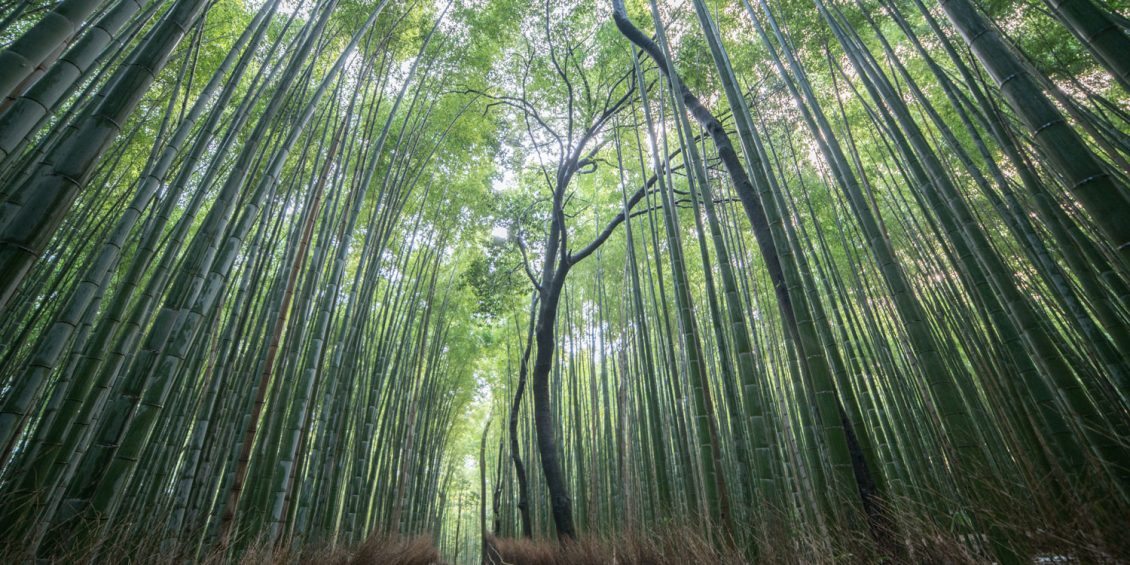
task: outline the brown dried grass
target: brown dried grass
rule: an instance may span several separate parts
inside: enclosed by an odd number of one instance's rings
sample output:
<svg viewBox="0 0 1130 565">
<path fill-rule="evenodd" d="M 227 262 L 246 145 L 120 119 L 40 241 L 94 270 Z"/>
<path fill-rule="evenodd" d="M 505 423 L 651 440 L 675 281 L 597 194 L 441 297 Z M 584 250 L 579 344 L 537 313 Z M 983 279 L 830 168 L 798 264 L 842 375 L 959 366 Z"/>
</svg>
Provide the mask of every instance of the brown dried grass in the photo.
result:
<svg viewBox="0 0 1130 565">
<path fill-rule="evenodd" d="M 373 534 L 352 552 L 339 549 L 324 555 L 313 555 L 303 558 L 299 562 L 313 565 L 438 565 L 442 563 L 438 552 L 429 537 L 421 536 L 404 539 L 381 534 Z"/>
<path fill-rule="evenodd" d="M 963 565 L 991 562 L 985 544 L 977 544 L 969 511 L 941 517 L 904 499 L 895 505 L 891 517 L 905 552 L 897 558 L 879 553 L 867 534 L 859 529 L 837 530 L 826 524 L 820 529 L 794 529 L 787 517 L 767 513 L 756 551 L 725 545 L 716 529 L 677 524 L 605 534 L 589 534 L 564 544 L 549 538 L 530 539 L 488 538 L 488 563 L 495 565 L 664 565 L 764 563 L 779 564 L 929 563 Z M 218 550 L 196 553 L 195 536 L 185 532 L 181 544 L 172 545 L 140 523 L 120 522 L 96 543 L 83 543 L 75 539 L 66 540 L 47 557 L 29 558 L 29 549 L 10 539 L 0 547 L 0 563 L 128 563 L 224 565 L 234 563 L 245 565 L 302 564 L 319 565 L 442 565 L 441 557 L 429 535 L 407 538 L 376 534 L 357 545 L 343 546 L 315 541 L 276 545 L 264 539 L 250 541 L 236 555 Z M 1057 563 L 1130 563 L 1130 536 L 1125 536 L 1126 513 L 1123 506 L 1103 496 L 1078 497 L 1074 506 L 1036 496 L 1025 499 L 1002 497 L 985 503 L 997 512 L 981 512 L 1020 554 Z M 960 508 L 956 501 L 947 501 L 941 507 Z M 145 524 L 162 522 L 151 518 Z"/>
<path fill-rule="evenodd" d="M 488 537 L 488 559 L 496 565 L 683 565 L 695 563 L 738 564 L 747 562 L 738 552 L 713 543 L 699 531 L 681 527 L 668 527 L 656 532 L 630 532 L 604 537 L 589 536 L 560 543 L 547 539 L 532 540 Z"/>
</svg>

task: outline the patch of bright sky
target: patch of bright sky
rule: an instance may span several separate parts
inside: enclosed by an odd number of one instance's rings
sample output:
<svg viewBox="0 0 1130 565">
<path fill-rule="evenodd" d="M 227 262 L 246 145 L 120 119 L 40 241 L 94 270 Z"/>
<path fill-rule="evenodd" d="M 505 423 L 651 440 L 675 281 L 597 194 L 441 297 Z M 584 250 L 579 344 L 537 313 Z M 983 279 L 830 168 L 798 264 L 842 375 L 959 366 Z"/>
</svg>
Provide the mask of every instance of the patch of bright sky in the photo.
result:
<svg viewBox="0 0 1130 565">
<path fill-rule="evenodd" d="M 277 13 L 283 15 L 288 16 L 296 14 L 302 19 L 306 19 L 310 16 L 315 2 L 308 0 L 280 0 L 277 9 Z M 245 0 L 245 6 L 252 11 L 257 10 L 264 4 L 266 0 Z"/>
<path fill-rule="evenodd" d="M 444 35 L 454 38 L 458 41 L 465 41 L 469 39 L 470 28 L 462 19 L 454 15 L 448 9 L 448 12 L 440 23 L 439 28 Z M 455 2 L 456 6 L 468 10 L 479 10 L 486 6 L 488 0 L 458 0 Z M 446 7 L 449 0 L 433 0 L 433 5 L 434 13 L 438 14 L 443 12 Z"/>
<path fill-rule="evenodd" d="M 496 193 L 504 192 L 513 190 L 518 187 L 517 177 L 512 169 L 503 163 L 497 163 L 497 167 L 500 174 L 495 177 L 492 181 L 491 190 Z"/>
</svg>

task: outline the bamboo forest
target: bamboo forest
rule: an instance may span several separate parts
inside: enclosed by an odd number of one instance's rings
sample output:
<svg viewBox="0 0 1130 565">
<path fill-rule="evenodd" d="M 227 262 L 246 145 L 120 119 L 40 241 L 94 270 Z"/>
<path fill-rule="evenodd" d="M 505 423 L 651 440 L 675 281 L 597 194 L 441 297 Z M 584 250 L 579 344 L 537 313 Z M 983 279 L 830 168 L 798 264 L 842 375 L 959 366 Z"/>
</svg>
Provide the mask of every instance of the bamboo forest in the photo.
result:
<svg viewBox="0 0 1130 565">
<path fill-rule="evenodd" d="M 409 565 L 1126 563 L 1130 554 L 1130 0 L 0 0 L 0 563 L 405 564 Z"/>
</svg>

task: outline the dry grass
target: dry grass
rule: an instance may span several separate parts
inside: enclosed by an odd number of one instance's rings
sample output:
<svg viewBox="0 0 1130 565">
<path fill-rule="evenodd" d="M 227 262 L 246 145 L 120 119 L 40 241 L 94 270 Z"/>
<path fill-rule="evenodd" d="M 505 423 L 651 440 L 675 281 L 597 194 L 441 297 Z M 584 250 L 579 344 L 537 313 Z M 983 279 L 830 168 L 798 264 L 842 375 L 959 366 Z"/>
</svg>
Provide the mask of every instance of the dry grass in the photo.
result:
<svg viewBox="0 0 1130 565">
<path fill-rule="evenodd" d="M 314 544 L 288 549 L 266 544 L 254 544 L 235 560 L 228 560 L 223 554 L 217 553 L 206 556 L 202 561 L 207 565 L 217 565 L 234 562 L 242 565 L 444 565 L 429 535 L 405 538 L 383 534 L 374 534 L 359 545 L 348 547 Z"/>
<path fill-rule="evenodd" d="M 421 536 L 405 539 L 382 535 L 373 535 L 352 551 L 341 549 L 328 551 L 321 554 L 301 556 L 297 561 L 301 563 L 313 565 L 438 565 L 442 563 L 438 552 L 429 537 Z"/>
<path fill-rule="evenodd" d="M 402 538 L 376 533 L 357 546 L 345 547 L 314 543 L 295 547 L 276 545 L 263 540 L 253 542 L 233 556 L 217 548 L 196 556 L 195 546 L 162 544 L 161 536 L 140 536 L 131 528 L 132 534 L 107 536 L 101 543 L 59 549 L 47 557 L 41 555 L 38 559 L 30 559 L 24 547 L 0 547 L 0 563 L 70 564 L 74 563 L 180 565 L 191 563 L 202 565 L 444 565 L 429 536 Z"/>
<path fill-rule="evenodd" d="M 902 544 L 897 559 L 879 552 L 864 529 L 836 530 L 826 524 L 797 530 L 788 517 L 762 512 L 766 526 L 759 532 L 757 548 L 735 548 L 723 542 L 717 530 L 686 525 L 695 521 L 607 534 L 586 534 L 579 539 L 562 544 L 553 539 L 489 538 L 489 562 L 493 565 L 664 565 L 764 563 L 787 564 L 923 563 L 964 565 L 991 563 L 987 547 L 978 549 L 969 511 L 942 516 L 904 500 L 892 505 L 896 539 Z M 404 538 L 377 534 L 352 547 L 314 541 L 276 545 L 264 539 L 248 541 L 236 554 L 206 549 L 200 554 L 194 542 L 202 536 L 184 531 L 181 544 L 162 539 L 163 528 L 151 528 L 162 520 L 152 518 L 142 523 L 119 522 L 98 544 L 82 543 L 73 538 L 60 541 L 47 557 L 41 553 L 38 560 L 29 559 L 28 548 L 0 546 L 0 563 L 116 563 L 231 565 L 307 564 L 312 565 L 443 565 L 431 536 Z M 1123 507 L 1099 496 L 1075 499 L 1079 504 L 1050 503 L 1037 497 L 991 501 L 998 512 L 980 513 L 1019 553 L 1051 563 L 1130 563 L 1130 538 L 1123 530 L 1128 517 Z M 752 534 L 751 524 L 737 524 L 743 538 Z M 940 508 L 960 508 L 955 501 L 942 501 Z M 477 561 L 479 556 L 463 554 L 462 558 Z"/>
<path fill-rule="evenodd" d="M 596 565 L 611 564 L 634 565 L 683 565 L 695 563 L 728 564 L 738 564 L 747 562 L 738 552 L 713 543 L 702 534 L 691 529 L 670 527 L 654 533 L 640 532 L 625 533 L 610 537 L 585 537 L 563 543 L 547 540 L 489 538 L 489 560 L 496 565 Z"/>
</svg>

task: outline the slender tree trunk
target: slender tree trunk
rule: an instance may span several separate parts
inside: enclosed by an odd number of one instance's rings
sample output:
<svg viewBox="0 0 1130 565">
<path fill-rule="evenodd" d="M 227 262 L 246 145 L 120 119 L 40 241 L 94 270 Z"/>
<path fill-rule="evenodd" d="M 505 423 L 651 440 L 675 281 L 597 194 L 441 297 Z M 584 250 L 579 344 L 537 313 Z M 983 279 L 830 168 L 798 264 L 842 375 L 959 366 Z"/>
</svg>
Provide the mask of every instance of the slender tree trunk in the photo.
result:
<svg viewBox="0 0 1130 565">
<path fill-rule="evenodd" d="M 529 327 L 526 337 L 526 343 L 520 360 L 518 381 L 511 407 L 508 420 L 510 443 L 510 452 L 518 485 L 518 499 L 517 506 L 520 518 L 522 537 L 527 538 L 532 538 L 532 529 L 529 505 L 529 486 L 525 466 L 521 458 L 518 425 L 521 405 L 527 382 L 529 357 L 533 346 L 535 322 L 537 313 L 537 294 L 531 302 Z"/>
<path fill-rule="evenodd" d="M 98 104 L 82 119 L 78 128 L 67 136 L 47 157 L 41 171 L 16 190 L 0 208 L 0 312 L 4 309 L 15 290 L 47 246 L 79 192 L 83 189 L 99 159 L 115 138 L 126 121 L 193 22 L 208 4 L 207 0 L 189 0 L 176 4 L 173 8 L 135 51 L 136 56 L 130 65 L 123 67 L 103 93 Z"/>
<path fill-rule="evenodd" d="M 58 53 L 79 29 L 83 22 L 102 4 L 102 0 L 64 0 L 19 38 L 0 53 L 0 68 L 5 69 L 0 75 L 0 102 L 18 95 L 17 87 L 36 70 L 39 65 L 53 53 Z"/>
<path fill-rule="evenodd" d="M 1112 19 L 1107 11 L 1097 5 L 1091 0 L 1046 0 L 1062 23 L 1072 31 L 1088 49 L 1092 51 L 1099 62 L 1108 69 L 1126 92 L 1130 93 L 1130 37 Z"/>
<path fill-rule="evenodd" d="M 1130 264 L 1130 216 L 1130 197 L 1125 186 L 1120 185 L 1048 98 L 1031 70 L 972 0 L 938 0 L 949 20 L 960 33 L 976 57 L 994 79 L 1006 101 L 1027 126 L 1050 164 L 1065 177 L 1070 190 L 1106 234 L 1112 247 L 1116 249 L 1124 264 Z"/>
</svg>

